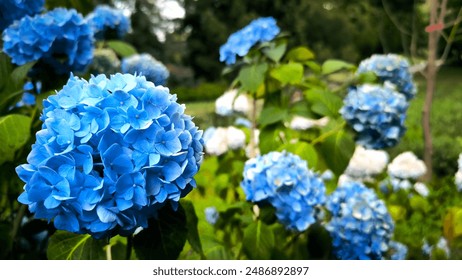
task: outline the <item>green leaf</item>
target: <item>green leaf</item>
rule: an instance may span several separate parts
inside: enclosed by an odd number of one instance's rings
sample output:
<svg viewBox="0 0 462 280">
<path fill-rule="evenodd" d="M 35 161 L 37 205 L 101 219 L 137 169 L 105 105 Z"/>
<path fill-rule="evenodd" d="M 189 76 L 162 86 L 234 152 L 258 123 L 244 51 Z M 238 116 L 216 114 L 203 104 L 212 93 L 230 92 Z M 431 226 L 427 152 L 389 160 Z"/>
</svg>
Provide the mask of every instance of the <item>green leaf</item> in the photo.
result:
<svg viewBox="0 0 462 280">
<path fill-rule="evenodd" d="M 324 159 L 330 170 L 331 170 L 338 176 L 342 175 L 346 168 L 353 154 L 355 147 L 355 143 L 351 135 L 342 130 L 339 131 L 334 133 L 325 139 L 324 142 L 320 143 L 319 147 L 321 155 Z"/>
<path fill-rule="evenodd" d="M 309 49 L 305 47 L 297 47 L 295 48 L 290 50 L 286 56 L 286 59 L 290 61 L 305 62 L 305 61 L 314 59 L 315 57 L 314 53 Z"/>
<path fill-rule="evenodd" d="M 309 90 L 304 92 L 305 95 L 308 101 L 312 104 L 311 109 L 313 112 L 318 114 L 322 116 L 328 116 L 336 118 L 339 114 L 339 111 L 343 105 L 343 99 L 339 96 L 327 90 L 318 89 Z"/>
<path fill-rule="evenodd" d="M 250 259 L 261 260 L 266 260 L 271 258 L 272 251 L 275 246 L 275 240 L 273 231 L 266 225 L 262 221 L 258 220 L 257 222 L 251 224 L 244 230 L 243 245 L 243 249 Z"/>
<path fill-rule="evenodd" d="M 139 259 L 177 259 L 183 248 L 186 242 L 188 234 L 187 224 L 185 211 L 181 204 L 180 204 L 176 212 L 168 204 L 159 210 L 157 219 L 150 219 L 148 222 L 148 227 L 133 237 L 133 244 L 136 254 Z"/>
<path fill-rule="evenodd" d="M 279 62 L 286 50 L 287 44 L 283 43 L 285 44 L 281 44 L 275 47 L 265 48 L 263 49 L 263 53 L 268 57 L 275 62 Z"/>
<path fill-rule="evenodd" d="M 271 76 L 272 77 L 281 82 L 282 85 L 291 84 L 299 84 L 303 78 L 304 72 L 303 65 L 299 63 L 287 63 L 289 64 L 284 64 L 272 70 L 270 74 Z"/>
<path fill-rule="evenodd" d="M 48 259 L 53 260 L 102 260 L 106 259 L 106 254 L 104 248 L 107 243 L 103 240 L 97 240 L 86 234 L 76 234 L 65 231 L 57 231 L 50 237 L 48 245 L 47 254 Z"/>
<path fill-rule="evenodd" d="M 326 75 L 342 70 L 350 70 L 355 68 L 355 66 L 354 65 L 341 60 L 337 60 L 333 59 L 332 60 L 328 60 L 323 63 L 322 68 L 322 74 Z"/>
<path fill-rule="evenodd" d="M 132 55 L 137 54 L 137 52 L 135 48 L 131 45 L 125 42 L 116 40 L 106 41 L 107 46 L 112 49 L 120 56 L 123 57 L 127 57 Z"/>
<path fill-rule="evenodd" d="M 264 107 L 260 114 L 259 119 L 259 123 L 261 126 L 265 126 L 271 124 L 284 120 L 287 114 L 287 112 L 281 108 L 273 106 Z"/>
<path fill-rule="evenodd" d="M 187 235 L 187 239 L 192 249 L 198 253 L 204 258 L 204 254 L 199 234 L 197 226 L 198 224 L 198 217 L 197 217 L 193 203 L 191 201 L 183 200 L 180 202 L 184 209 L 186 215 L 187 229 L 188 233 Z"/>
<path fill-rule="evenodd" d="M 11 78 L 16 88 L 18 89 L 22 88 L 23 85 L 28 73 L 31 68 L 35 65 L 36 61 L 33 61 L 20 66 L 15 68 L 11 74 Z"/>
<path fill-rule="evenodd" d="M 12 66 L 9 58 L 5 53 L 1 52 L 0 53 L 0 92 L 3 91 L 4 91 L 5 87 L 7 87 L 9 81 L 10 80 L 5 77 L 10 77 L 10 75 L 12 71 Z"/>
<path fill-rule="evenodd" d="M 410 205 L 412 209 L 418 211 L 427 212 L 430 210 L 430 206 L 428 202 L 425 198 L 417 195 L 410 198 Z"/>
<path fill-rule="evenodd" d="M 265 78 L 265 74 L 268 69 L 268 64 L 264 63 L 259 64 L 254 64 L 247 66 L 243 67 L 239 72 L 237 79 L 241 82 L 241 90 L 251 92 L 256 92 L 263 83 Z"/>
<path fill-rule="evenodd" d="M 0 139 L 2 139 L 2 143 L 0 146 L 0 164 L 5 163 L 3 162 L 14 160 L 15 152 L 25 144 L 26 144 L 30 136 L 30 131 L 31 121 L 30 117 L 22 115 L 12 114 L 0 118 Z"/>
<path fill-rule="evenodd" d="M 301 142 L 291 143 L 289 142 L 280 147 L 280 151 L 286 150 L 284 151 L 290 152 L 299 156 L 299 157 L 307 162 L 308 168 L 315 168 L 317 165 L 318 160 L 318 156 L 316 150 L 313 145 L 310 144 L 305 142 Z"/>
</svg>

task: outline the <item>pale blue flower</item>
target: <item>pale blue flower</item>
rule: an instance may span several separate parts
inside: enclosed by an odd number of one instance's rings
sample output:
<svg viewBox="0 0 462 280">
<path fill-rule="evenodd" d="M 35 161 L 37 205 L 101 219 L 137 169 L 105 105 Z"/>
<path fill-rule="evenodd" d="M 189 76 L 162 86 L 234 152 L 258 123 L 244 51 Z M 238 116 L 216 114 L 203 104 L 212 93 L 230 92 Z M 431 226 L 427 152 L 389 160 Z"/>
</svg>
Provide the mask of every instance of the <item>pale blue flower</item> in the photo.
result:
<svg viewBox="0 0 462 280">
<path fill-rule="evenodd" d="M 104 75 L 91 77 L 89 81 L 73 76 L 61 90 L 44 100 L 44 108 L 41 116 L 42 128 L 36 135 L 36 141 L 27 159 L 28 163 L 18 166 L 16 170 L 20 178 L 25 182 L 24 191 L 19 198 L 20 202 L 27 205 L 36 218 L 43 218 L 53 222 L 57 229 L 78 233 L 88 233 L 98 239 L 116 234 L 130 235 L 139 227 L 146 228 L 148 219 L 156 216 L 156 210 L 168 203 L 176 210 L 180 198 L 188 194 L 195 186 L 194 175 L 198 172 L 203 155 L 202 131 L 195 126 L 190 116 L 184 114 L 184 108 L 176 102 L 176 96 L 169 93 L 167 88 L 155 86 L 143 76 L 134 76 L 130 74 L 115 74 L 108 78 Z M 149 106 L 155 106 L 156 114 L 150 114 Z M 157 99 L 147 98 L 146 95 L 163 96 Z"/>
<path fill-rule="evenodd" d="M 360 259 L 383 259 L 385 254 L 389 249 L 389 243 L 392 237 L 394 229 L 394 224 L 384 202 L 378 198 L 374 191 L 368 188 L 360 182 L 351 181 L 347 181 L 337 188 L 329 197 L 326 203 L 326 208 L 331 212 L 331 218 L 326 227 L 332 238 L 332 243 L 335 255 L 339 259 L 349 260 Z"/>
<path fill-rule="evenodd" d="M 207 207 L 204 211 L 205 213 L 205 217 L 207 222 L 212 225 L 215 225 L 219 217 L 219 214 L 216 208 L 217 207 L 212 206 L 211 207 Z"/>
<path fill-rule="evenodd" d="M 277 26 L 276 21 L 273 17 L 263 17 L 254 20 L 249 24 L 240 30 L 230 35 L 226 43 L 220 47 L 220 61 L 224 62 L 228 65 L 234 64 L 236 61 L 236 55 L 242 57 L 246 55 L 253 46 L 260 42 L 267 42 L 273 40 L 280 32 L 280 28 Z"/>
<path fill-rule="evenodd" d="M 323 182 L 318 175 L 308 168 L 306 161 L 301 160 L 299 156 L 286 152 L 271 152 L 265 155 L 250 159 L 246 163 L 244 169 L 244 177 L 241 185 L 248 201 L 259 203 L 264 202 L 269 202 L 276 210 L 276 215 L 279 221 L 290 230 L 303 231 L 307 229 L 310 225 L 316 222 L 316 217 L 319 211 L 318 208 L 324 203 L 326 190 Z"/>
<path fill-rule="evenodd" d="M 408 103 L 403 95 L 396 92 L 391 89 L 375 85 L 362 85 L 355 88 L 351 88 L 344 100 L 344 104 L 340 111 L 343 117 L 356 133 L 356 143 L 368 149 L 381 149 L 391 147 L 396 145 L 404 134 L 406 130 L 405 126 L 406 112 L 408 107 Z"/>
<path fill-rule="evenodd" d="M 121 65 L 122 72 L 127 73 L 142 75 L 146 76 L 146 79 L 152 82 L 156 85 L 165 85 L 170 74 L 168 70 L 164 64 L 157 60 L 151 55 L 147 53 L 137 54 L 127 57 L 122 60 Z"/>
<path fill-rule="evenodd" d="M 371 57 L 360 62 L 357 72 L 360 73 L 371 72 L 375 73 L 380 80 L 385 83 L 389 83 L 394 87 L 397 92 L 402 93 L 408 101 L 413 98 L 417 92 L 416 86 L 414 84 L 412 75 L 409 68 L 410 66 L 406 58 L 395 54 L 390 54 L 382 55 L 376 54 L 371 56 Z"/>
</svg>

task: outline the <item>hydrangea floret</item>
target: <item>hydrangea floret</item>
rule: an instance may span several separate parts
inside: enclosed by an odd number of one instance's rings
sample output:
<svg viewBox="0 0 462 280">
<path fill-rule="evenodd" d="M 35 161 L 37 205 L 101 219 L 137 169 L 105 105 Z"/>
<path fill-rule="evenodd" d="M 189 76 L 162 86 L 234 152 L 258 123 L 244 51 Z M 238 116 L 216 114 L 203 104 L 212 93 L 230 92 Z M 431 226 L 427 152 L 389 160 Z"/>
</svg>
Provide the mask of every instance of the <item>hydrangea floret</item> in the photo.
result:
<svg viewBox="0 0 462 280">
<path fill-rule="evenodd" d="M 425 163 L 417 157 L 412 151 L 407 151 L 400 154 L 394 158 L 392 162 L 387 167 L 388 173 L 392 178 L 403 179 L 417 179 L 425 174 L 427 170 Z"/>
<path fill-rule="evenodd" d="M 389 160 L 389 156 L 387 152 L 382 150 L 366 149 L 358 144 L 355 149 L 354 153 L 345 171 L 346 175 L 357 180 L 368 180 L 381 173 L 385 170 Z"/>
<path fill-rule="evenodd" d="M 213 225 L 215 225 L 219 218 L 219 213 L 214 205 L 209 207 L 205 208 L 204 212 L 206 221 L 210 224 Z"/>
<path fill-rule="evenodd" d="M 0 3 L 0 32 L 2 31 L 15 21 L 20 19 L 27 15 L 32 16 L 41 12 L 44 10 L 44 6 L 45 0 L 2 0 Z"/>
<path fill-rule="evenodd" d="M 376 85 L 365 84 L 349 90 L 347 95 L 344 100 L 344 104 L 340 111 L 343 117 L 356 133 L 356 143 L 367 149 L 381 149 L 391 147 L 396 145 L 404 134 L 406 130 L 405 126 L 406 112 L 408 107 L 408 103 L 404 96 L 389 88 Z"/>
<path fill-rule="evenodd" d="M 126 73 L 135 74 L 140 74 L 145 76 L 147 80 L 152 82 L 156 85 L 165 85 L 170 74 L 166 66 L 151 55 L 147 53 L 143 53 L 141 54 L 137 54 L 124 58 L 121 63 L 121 68 L 122 72 Z"/>
<path fill-rule="evenodd" d="M 246 143 L 246 136 L 244 132 L 240 129 L 233 126 L 227 127 L 210 127 L 205 130 L 203 138 L 205 150 L 207 154 L 219 156 L 225 153 L 229 150 L 236 150 L 244 147 Z"/>
<path fill-rule="evenodd" d="M 256 203 L 269 203 L 275 208 L 277 218 L 287 229 L 301 232 L 307 229 L 311 224 L 315 223 L 319 207 L 325 202 L 326 196 L 325 194 L 326 190 L 324 183 L 315 172 L 309 169 L 306 161 L 302 160 L 298 155 L 283 151 L 285 152 L 271 152 L 262 156 L 258 156 L 250 159 L 245 163 L 242 185 L 247 200 Z"/>
<path fill-rule="evenodd" d="M 254 45 L 258 43 L 271 41 L 280 33 L 280 29 L 277 25 L 276 20 L 272 17 L 262 17 L 252 21 L 252 22 L 240 30 L 230 35 L 226 43 L 220 47 L 220 61 L 230 65 L 235 64 L 236 60 L 236 56 L 244 57 Z"/>
<path fill-rule="evenodd" d="M 10 25 L 3 33 L 3 49 L 6 54 L 11 57 L 13 63 L 20 65 L 33 61 L 39 60 L 53 69 L 58 74 L 63 74 L 68 75 L 72 71 L 81 72 L 91 63 L 93 56 L 94 43 L 93 32 L 82 16 L 76 10 L 72 9 L 57 8 L 44 14 L 37 15 L 33 17 L 26 16 Z"/>
<path fill-rule="evenodd" d="M 139 227 L 146 228 L 150 217 L 155 217 L 158 209 L 167 204 L 176 209 L 180 198 L 188 194 L 195 185 L 194 175 L 198 172 L 203 156 L 202 131 L 193 123 L 192 118 L 184 113 L 185 107 L 176 102 L 176 96 L 171 94 L 168 88 L 154 85 L 144 77 L 118 73 L 109 77 L 104 75 L 92 76 L 89 81 L 72 76 L 60 91 L 43 101 L 44 108 L 40 118 L 43 122 L 42 129 L 36 133 L 36 140 L 27 158 L 28 163 L 17 166 L 16 171 L 21 180 L 25 182 L 24 191 L 17 200 L 27 205 L 35 217 L 53 221 L 56 228 L 76 233 L 89 233 L 97 239 L 118 234 L 130 235 Z"/>
<path fill-rule="evenodd" d="M 241 113 L 245 115 L 249 114 L 251 110 L 252 106 L 252 100 L 247 94 L 243 93 L 239 94 L 237 89 L 227 90 L 223 95 L 216 99 L 215 104 L 215 111 L 218 115 L 223 116 L 230 116 L 236 113 Z"/>
<path fill-rule="evenodd" d="M 383 259 L 389 248 L 389 243 L 392 237 L 394 229 L 394 224 L 384 202 L 378 198 L 374 191 L 368 188 L 360 182 L 351 181 L 347 181 L 338 187 L 328 198 L 326 204 L 326 208 L 331 212 L 331 220 L 326 224 L 326 228 L 330 233 L 335 254 L 338 259 L 346 260 L 371 259 Z"/>
<path fill-rule="evenodd" d="M 89 13 L 86 17 L 86 19 L 90 25 L 93 30 L 95 38 L 98 40 L 109 39 L 112 37 L 119 38 L 123 38 L 131 29 L 131 23 L 130 18 L 126 16 L 122 10 L 106 5 L 100 5 L 95 8 L 93 12 Z M 112 32 L 116 36 L 110 36 Z"/>
<path fill-rule="evenodd" d="M 376 54 L 371 56 L 371 57 L 360 62 L 357 72 L 359 73 L 372 72 L 378 77 L 380 81 L 389 86 L 392 86 L 396 91 L 401 93 L 405 96 L 407 100 L 411 100 L 416 95 L 417 91 L 413 78 L 408 60 L 400 55 L 394 54 Z"/>
</svg>

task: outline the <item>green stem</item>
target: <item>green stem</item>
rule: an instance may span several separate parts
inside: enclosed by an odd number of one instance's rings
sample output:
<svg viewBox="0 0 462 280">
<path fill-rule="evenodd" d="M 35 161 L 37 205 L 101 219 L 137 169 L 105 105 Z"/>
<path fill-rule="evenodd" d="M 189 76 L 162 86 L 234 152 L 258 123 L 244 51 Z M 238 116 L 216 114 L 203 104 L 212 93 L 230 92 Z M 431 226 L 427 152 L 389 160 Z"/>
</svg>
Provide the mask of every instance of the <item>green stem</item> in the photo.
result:
<svg viewBox="0 0 462 280">
<path fill-rule="evenodd" d="M 11 237 L 13 241 L 16 237 L 19 230 L 20 225 L 23 218 L 26 212 L 27 206 L 25 205 L 21 205 L 19 208 L 17 215 L 14 221 L 12 230 L 11 231 Z"/>
<path fill-rule="evenodd" d="M 331 130 L 325 133 L 320 135 L 320 136 L 316 138 L 312 141 L 311 142 L 312 145 L 314 145 L 318 143 L 322 142 L 327 138 L 332 135 L 336 133 L 345 127 L 346 123 L 345 121 L 342 121 L 341 124 L 335 127 Z"/>
<path fill-rule="evenodd" d="M 108 260 L 112 260 L 112 257 L 111 246 L 109 243 L 106 247 L 106 259 Z"/>
</svg>

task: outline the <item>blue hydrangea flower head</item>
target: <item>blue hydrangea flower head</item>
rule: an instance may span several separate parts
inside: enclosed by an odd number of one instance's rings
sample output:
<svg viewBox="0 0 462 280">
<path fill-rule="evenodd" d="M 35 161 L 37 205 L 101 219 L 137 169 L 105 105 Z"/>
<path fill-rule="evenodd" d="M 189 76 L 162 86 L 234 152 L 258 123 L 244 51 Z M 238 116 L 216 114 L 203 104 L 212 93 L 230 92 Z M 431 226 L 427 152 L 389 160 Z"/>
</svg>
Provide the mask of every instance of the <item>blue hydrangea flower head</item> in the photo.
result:
<svg viewBox="0 0 462 280">
<path fill-rule="evenodd" d="M 57 74 L 68 74 L 72 71 L 80 72 L 85 70 L 86 66 L 92 61 L 93 55 L 93 33 L 90 27 L 76 10 L 72 9 L 57 8 L 49 12 L 31 17 L 27 16 L 9 26 L 3 33 L 3 49 L 6 54 L 11 57 L 13 63 L 19 65 L 38 60 L 48 66 L 52 67 Z"/>
<path fill-rule="evenodd" d="M 316 221 L 316 216 L 319 208 L 325 201 L 325 186 L 323 182 L 316 173 L 309 169 L 306 162 L 296 155 L 286 152 L 271 152 L 265 155 L 250 159 L 246 163 L 244 169 L 244 177 L 241 185 L 248 201 L 259 203 L 260 202 L 269 202 L 276 210 L 276 215 L 279 221 L 289 229 L 297 231 L 303 231 Z"/>
<path fill-rule="evenodd" d="M 392 237 L 394 229 L 394 224 L 384 202 L 378 198 L 374 191 L 361 183 L 353 181 L 347 181 L 336 189 L 328 198 L 326 204 L 326 208 L 331 212 L 331 220 L 326 224 L 326 228 L 330 233 L 335 254 L 338 259 L 348 260 L 367 259 L 383 259 L 384 255 L 389 249 L 389 243 Z"/>
<path fill-rule="evenodd" d="M 141 54 L 137 54 L 127 57 L 122 60 L 121 65 L 122 72 L 126 73 L 144 75 L 146 79 L 152 82 L 156 85 L 165 85 L 170 74 L 168 70 L 165 65 L 156 59 L 151 55 L 147 53 L 143 53 Z"/>
<path fill-rule="evenodd" d="M 86 19 L 90 25 L 93 30 L 95 38 L 98 40 L 109 39 L 112 37 L 118 38 L 122 38 L 130 31 L 131 27 L 131 23 L 130 18 L 124 15 L 123 11 L 112 7 L 107 5 L 100 5 L 95 8 L 95 10 L 87 15 Z M 111 32 L 115 34 L 112 36 Z"/>
<path fill-rule="evenodd" d="M 230 35 L 226 43 L 220 47 L 220 61 L 224 62 L 228 65 L 234 64 L 236 61 L 236 55 L 242 57 L 246 55 L 252 47 L 258 43 L 263 42 L 271 41 L 280 33 L 280 29 L 277 25 L 276 20 L 272 17 L 263 17 L 254 20 L 249 24 L 240 30 Z"/>
<path fill-rule="evenodd" d="M 370 85 L 366 84 L 351 89 L 344 100 L 344 104 L 340 111 L 343 117 L 356 133 L 356 143 L 368 149 L 381 149 L 393 146 L 397 144 L 406 131 L 405 122 L 407 109 L 409 105 L 404 96 L 389 88 L 376 85 Z"/>
<path fill-rule="evenodd" d="M 44 7 L 44 0 L 2 0 L 0 3 L 0 32 L 2 31 L 15 21 L 20 19 L 27 15 L 32 16 L 39 13 L 43 11 Z"/>
<path fill-rule="evenodd" d="M 144 77 L 118 73 L 109 77 L 104 75 L 92 76 L 89 81 L 73 76 L 57 94 L 49 96 L 43 103 L 44 107 L 41 118 L 43 122 L 42 129 L 36 133 L 36 141 L 27 159 L 28 163 L 18 166 L 15 171 L 25 183 L 24 191 L 17 200 L 27 205 L 35 217 L 53 221 L 56 228 L 76 233 L 88 233 L 97 238 L 119 234 L 124 235 L 131 234 L 139 227 L 146 228 L 148 219 L 155 216 L 157 209 L 169 203 L 176 210 L 179 199 L 189 193 L 195 185 L 194 175 L 198 172 L 203 156 L 202 131 L 193 123 L 192 118 L 184 113 L 185 107 L 177 103 L 176 95 L 170 94 L 169 89 L 161 86 L 155 86 Z"/>
<path fill-rule="evenodd" d="M 407 100 L 411 100 L 416 95 L 417 91 L 413 78 L 408 60 L 400 55 L 394 54 L 388 54 L 382 55 L 376 54 L 371 56 L 371 57 L 360 62 L 357 72 L 359 73 L 372 72 L 382 81 L 392 85 L 397 92 L 403 93 Z"/>
</svg>

